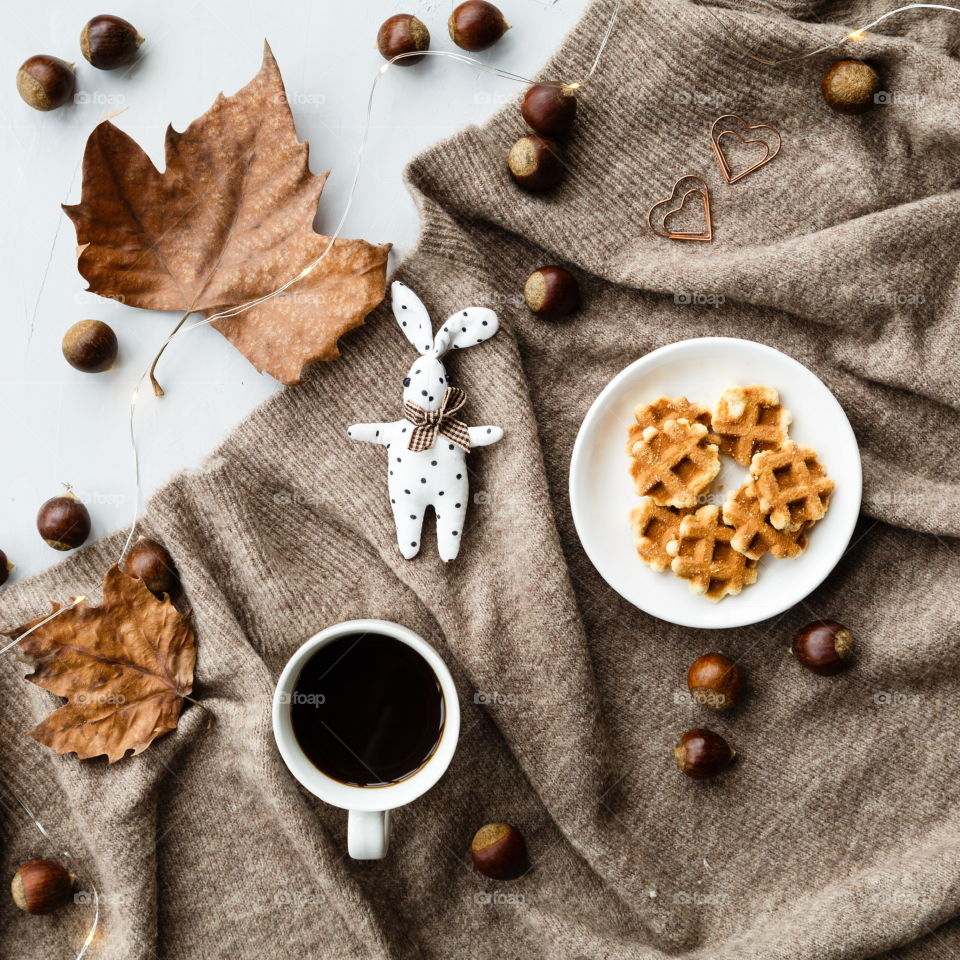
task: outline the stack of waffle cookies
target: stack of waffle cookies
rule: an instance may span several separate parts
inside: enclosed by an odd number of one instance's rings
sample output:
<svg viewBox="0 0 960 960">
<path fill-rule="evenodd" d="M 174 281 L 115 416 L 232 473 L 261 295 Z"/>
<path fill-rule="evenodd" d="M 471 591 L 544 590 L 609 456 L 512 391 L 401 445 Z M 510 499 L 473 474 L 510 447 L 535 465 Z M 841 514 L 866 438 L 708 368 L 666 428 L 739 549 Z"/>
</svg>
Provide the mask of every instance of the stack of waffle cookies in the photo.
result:
<svg viewBox="0 0 960 960">
<path fill-rule="evenodd" d="M 636 409 L 627 444 L 630 473 L 641 500 L 630 516 L 638 555 L 656 571 L 668 570 L 689 582 L 690 590 L 716 602 L 756 582 L 758 560 L 767 553 L 779 559 L 796 557 L 806 549 L 811 527 L 826 514 L 834 486 L 814 450 L 789 440 L 790 412 L 781 405 L 777 391 L 769 386 L 730 386 L 724 391 L 712 412 L 684 398 L 661 397 Z M 720 470 L 720 454 L 727 455 L 750 471 L 742 485 L 729 494 L 722 507 L 710 502 L 710 489 Z"/>
</svg>

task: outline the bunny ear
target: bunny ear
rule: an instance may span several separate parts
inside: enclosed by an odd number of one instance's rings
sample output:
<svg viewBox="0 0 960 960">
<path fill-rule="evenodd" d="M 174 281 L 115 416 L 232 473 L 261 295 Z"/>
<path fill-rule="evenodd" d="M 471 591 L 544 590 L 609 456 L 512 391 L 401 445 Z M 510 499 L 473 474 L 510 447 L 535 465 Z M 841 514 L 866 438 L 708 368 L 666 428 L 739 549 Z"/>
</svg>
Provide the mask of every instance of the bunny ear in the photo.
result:
<svg viewBox="0 0 960 960">
<path fill-rule="evenodd" d="M 399 281 L 394 281 L 391 286 L 392 307 L 396 319 L 404 335 L 419 353 L 425 356 L 433 351 L 433 338 L 431 322 L 426 308 L 415 293 Z"/>
<path fill-rule="evenodd" d="M 437 334 L 434 347 L 434 355 L 441 357 L 452 349 L 462 349 L 479 344 L 493 336 L 499 328 L 499 322 L 496 313 L 488 308 L 471 307 L 452 314 Z"/>
</svg>

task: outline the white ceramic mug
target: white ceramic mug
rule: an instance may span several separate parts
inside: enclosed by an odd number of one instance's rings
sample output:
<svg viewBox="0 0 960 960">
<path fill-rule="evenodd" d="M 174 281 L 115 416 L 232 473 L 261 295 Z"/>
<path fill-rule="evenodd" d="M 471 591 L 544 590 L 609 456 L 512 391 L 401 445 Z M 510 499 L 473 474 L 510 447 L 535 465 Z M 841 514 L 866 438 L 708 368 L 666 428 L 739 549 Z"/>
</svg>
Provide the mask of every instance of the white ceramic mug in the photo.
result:
<svg viewBox="0 0 960 960">
<path fill-rule="evenodd" d="M 435 785 L 450 764 L 457 745 L 460 723 L 460 708 L 456 689 L 452 676 L 440 657 L 426 641 L 405 627 L 382 620 L 364 619 L 345 622 L 326 628 L 305 642 L 288 661 L 279 678 L 273 700 L 273 729 L 279 751 L 291 773 L 310 792 L 327 803 L 348 810 L 348 850 L 351 857 L 363 860 L 383 859 L 386 855 L 390 836 L 390 811 L 413 801 Z M 384 786 L 364 787 L 345 784 L 326 775 L 307 758 L 300 746 L 293 731 L 291 709 L 295 687 L 304 666 L 321 647 L 341 636 L 359 633 L 372 633 L 387 636 L 406 644 L 419 653 L 432 669 L 440 686 L 444 702 L 444 723 L 439 742 L 430 757 L 412 774 L 401 781 Z"/>
</svg>

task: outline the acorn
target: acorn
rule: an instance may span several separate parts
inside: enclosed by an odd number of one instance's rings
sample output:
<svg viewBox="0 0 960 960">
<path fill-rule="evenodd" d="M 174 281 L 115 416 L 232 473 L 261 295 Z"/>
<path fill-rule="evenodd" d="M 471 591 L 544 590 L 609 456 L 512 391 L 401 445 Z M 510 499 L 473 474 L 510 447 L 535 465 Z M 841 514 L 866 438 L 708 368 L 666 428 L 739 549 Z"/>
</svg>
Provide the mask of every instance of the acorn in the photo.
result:
<svg viewBox="0 0 960 960">
<path fill-rule="evenodd" d="M 829 620 L 819 620 L 806 625 L 795 637 L 791 646 L 791 651 L 801 664 L 817 674 L 830 676 L 841 672 L 851 664 L 854 652 L 855 644 L 852 632 L 837 621 Z"/>
<path fill-rule="evenodd" d="M 0 585 L 4 584 L 7 580 L 14 566 L 8 559 L 4 551 L 0 550 Z"/>
<path fill-rule="evenodd" d="M 498 880 L 514 880 L 528 871 L 530 867 L 526 844 L 522 835 L 516 827 L 506 823 L 491 823 L 480 828 L 476 833 L 471 843 L 471 856 L 475 869 L 484 876 Z"/>
<path fill-rule="evenodd" d="M 49 546 L 57 550 L 64 551 L 72 550 L 82 545 L 90 534 L 91 526 L 91 517 L 86 507 L 69 490 L 66 494 L 49 499 L 41 506 L 37 516 L 37 527 L 40 534 Z"/>
<path fill-rule="evenodd" d="M 680 770 L 688 776 L 695 779 L 703 779 L 715 776 L 727 769 L 736 755 L 722 736 L 707 729 L 697 728 L 684 732 L 674 750 L 675 759 Z"/>
<path fill-rule="evenodd" d="M 178 584 L 178 577 L 175 565 L 168 551 L 159 542 L 140 536 L 126 556 L 122 571 L 129 576 L 141 579 L 150 591 L 158 597 L 172 593 Z"/>
<path fill-rule="evenodd" d="M 531 273 L 524 286 L 524 299 L 529 309 L 536 315 L 546 319 L 557 319 L 573 313 L 579 305 L 579 284 L 571 272 L 560 266 L 550 265 L 539 268 Z"/>
<path fill-rule="evenodd" d="M 16 81 L 17 89 L 22 99 L 31 107 L 40 111 L 51 111 L 65 104 L 72 98 L 75 88 L 75 75 L 73 65 L 53 56 L 45 55 L 36 55 L 25 61 L 18 70 Z"/>
<path fill-rule="evenodd" d="M 536 134 L 530 134 L 519 139 L 511 149 L 508 155 L 508 165 L 511 176 L 520 187 L 530 192 L 543 192 L 556 186 L 563 177 L 564 167 L 557 145 L 548 139 Z"/>
<path fill-rule="evenodd" d="M 874 103 L 876 93 L 880 90 L 881 82 L 880 76 L 872 66 L 864 61 L 853 59 L 845 59 L 836 62 L 830 66 L 823 76 L 821 82 L 821 89 L 824 100 L 833 110 L 850 115 L 862 113 Z"/>
<path fill-rule="evenodd" d="M 89 63 L 98 69 L 111 70 L 132 63 L 144 39 L 132 24 L 120 17 L 111 15 L 99 15 L 90 20 L 83 28 L 80 38 L 81 51 Z"/>
<path fill-rule="evenodd" d="M 571 130 L 576 119 L 577 102 L 574 85 L 565 84 L 560 86 L 548 84 L 535 84 L 526 92 L 521 105 L 521 113 L 525 121 L 535 132 L 548 136 L 562 136 Z"/>
<path fill-rule="evenodd" d="M 454 9 L 448 20 L 449 35 L 455 44 L 463 49 L 473 52 L 485 50 L 497 42 L 510 27 L 498 8 L 485 0 L 467 0 Z"/>
<path fill-rule="evenodd" d="M 11 885 L 11 891 L 14 902 L 20 909 L 28 913 L 37 915 L 48 914 L 62 906 L 69 900 L 76 878 L 61 864 L 52 860 L 31 860 L 21 866 L 14 876 Z"/>
<path fill-rule="evenodd" d="M 76 369 L 88 373 L 96 373 L 108 370 L 114 365 L 118 352 L 118 341 L 115 333 L 109 325 L 99 320 L 82 320 L 71 326 L 64 335 L 62 342 L 62 353 L 67 362 Z"/>
<path fill-rule="evenodd" d="M 387 19 L 379 28 L 377 42 L 379 51 L 386 60 L 390 60 L 399 55 L 429 49 L 430 34 L 423 22 L 411 14 L 397 14 Z M 399 66 L 411 66 L 423 60 L 423 56 L 406 56 L 395 62 Z"/>
<path fill-rule="evenodd" d="M 735 705 L 742 689 L 742 678 L 738 667 L 728 658 L 720 653 L 712 653 L 700 657 L 691 664 L 687 676 L 688 688 L 694 700 L 699 704 L 718 711 L 730 709 Z"/>
</svg>

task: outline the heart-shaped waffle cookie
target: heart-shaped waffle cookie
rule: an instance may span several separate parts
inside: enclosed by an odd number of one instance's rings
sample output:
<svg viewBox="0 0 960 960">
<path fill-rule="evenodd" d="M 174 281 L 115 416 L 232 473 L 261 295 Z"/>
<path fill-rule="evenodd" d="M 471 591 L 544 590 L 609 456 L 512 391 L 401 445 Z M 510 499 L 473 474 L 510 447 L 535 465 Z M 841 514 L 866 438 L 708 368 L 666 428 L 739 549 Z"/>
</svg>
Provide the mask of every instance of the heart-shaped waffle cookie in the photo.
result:
<svg viewBox="0 0 960 960">
<path fill-rule="evenodd" d="M 734 549 L 731 543 L 734 531 L 721 522 L 719 506 L 710 504 L 681 519 L 677 539 L 667 544 L 667 551 L 672 557 L 671 568 L 676 575 L 689 581 L 690 590 L 717 602 L 727 595 L 740 593 L 744 586 L 754 583 L 757 578 L 757 562 Z"/>
<path fill-rule="evenodd" d="M 711 204 L 709 189 L 705 181 L 698 176 L 690 175 L 680 178 L 675 184 L 669 197 L 654 204 L 648 212 L 648 223 L 652 232 L 656 235 L 667 239 L 699 241 L 712 241 L 712 231 Z M 703 206 L 704 228 L 702 232 L 671 231 L 667 224 L 670 219 L 681 213 L 688 199 L 699 195 Z M 683 183 L 689 184 L 685 190 L 680 189 Z"/>
<path fill-rule="evenodd" d="M 720 463 L 717 445 L 709 443 L 707 427 L 681 419 L 664 421 L 662 427 L 648 426 L 639 438 L 627 448 L 631 458 L 630 471 L 638 495 L 651 497 L 658 506 L 694 507 L 720 471 Z"/>
<path fill-rule="evenodd" d="M 649 497 L 643 497 L 636 508 L 631 511 L 630 517 L 636 549 L 641 560 L 653 569 L 659 572 L 669 569 L 673 557 L 667 552 L 667 545 L 678 537 L 680 521 L 693 510 L 659 506 Z"/>
<path fill-rule="evenodd" d="M 777 449 L 786 441 L 792 417 L 789 411 L 781 405 L 778 392 L 772 387 L 759 385 L 747 386 L 731 385 L 725 389 L 719 398 L 712 414 L 712 428 L 721 451 L 743 466 L 749 466 L 755 453 Z"/>
<path fill-rule="evenodd" d="M 710 133 L 712 146 L 723 175 L 728 184 L 733 184 L 770 162 L 780 151 L 783 142 L 780 133 L 772 125 L 765 123 L 752 125 L 737 115 L 722 115 L 712 124 Z M 732 173 L 727 157 L 723 150 L 722 141 L 724 137 L 730 137 L 745 145 L 758 144 L 764 146 L 764 156 L 750 166 L 736 174 Z M 746 137 L 735 129 L 724 129 L 718 132 L 717 128 L 724 121 L 736 121 L 746 133 Z M 749 133 L 760 130 L 768 130 L 774 136 L 769 140 L 758 137 L 750 137 Z"/>
<path fill-rule="evenodd" d="M 684 419 L 692 423 L 701 423 L 711 431 L 711 415 L 709 410 L 683 397 L 670 398 L 662 396 L 650 403 L 637 406 L 634 411 L 635 423 L 628 427 L 628 450 L 642 435 L 644 430 L 650 426 L 661 427 L 667 419 Z M 719 444 L 719 438 L 710 432 L 708 436 L 708 443 Z"/>
<path fill-rule="evenodd" d="M 737 491 L 732 491 L 723 505 L 722 514 L 724 522 L 735 530 L 730 542 L 734 549 L 755 561 L 768 552 L 779 559 L 796 557 L 805 550 L 808 544 L 808 531 L 811 524 L 806 524 L 794 531 L 778 530 L 770 524 L 768 516 L 760 507 L 754 483 L 748 480 Z"/>
<path fill-rule="evenodd" d="M 795 531 L 810 523 L 820 520 L 826 513 L 835 484 L 828 476 L 816 453 L 812 448 L 799 446 L 791 440 L 778 449 L 755 454 L 750 466 L 750 474 L 754 481 L 761 510 L 769 514 L 769 523 L 778 530 Z"/>
</svg>

